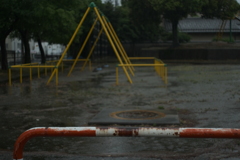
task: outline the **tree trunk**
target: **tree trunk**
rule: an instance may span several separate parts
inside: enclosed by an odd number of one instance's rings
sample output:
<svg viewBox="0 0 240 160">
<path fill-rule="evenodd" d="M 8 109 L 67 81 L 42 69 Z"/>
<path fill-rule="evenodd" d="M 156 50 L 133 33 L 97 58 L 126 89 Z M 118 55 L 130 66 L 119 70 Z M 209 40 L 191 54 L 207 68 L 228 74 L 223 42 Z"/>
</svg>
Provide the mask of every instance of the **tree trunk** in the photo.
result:
<svg viewBox="0 0 240 160">
<path fill-rule="evenodd" d="M 25 31 L 20 30 L 20 35 L 21 33 L 22 40 L 25 50 L 25 62 L 23 63 L 31 63 L 30 48 L 29 42 L 28 33 L 29 32 Z"/>
<path fill-rule="evenodd" d="M 172 23 L 172 31 L 173 41 L 172 46 L 175 47 L 179 46 L 178 30 L 178 22 L 180 21 L 176 20 L 173 20 Z"/>
<path fill-rule="evenodd" d="M 0 44 L 1 42 L 0 46 L 1 44 L 1 66 L 2 70 L 7 70 L 8 68 L 7 57 L 7 53 L 5 43 L 5 39 L 1 40 Z"/>
<path fill-rule="evenodd" d="M 37 38 L 38 45 L 40 50 L 41 58 L 41 64 L 45 64 L 46 60 L 45 54 L 42 46 L 41 39 L 39 38 Z"/>
</svg>

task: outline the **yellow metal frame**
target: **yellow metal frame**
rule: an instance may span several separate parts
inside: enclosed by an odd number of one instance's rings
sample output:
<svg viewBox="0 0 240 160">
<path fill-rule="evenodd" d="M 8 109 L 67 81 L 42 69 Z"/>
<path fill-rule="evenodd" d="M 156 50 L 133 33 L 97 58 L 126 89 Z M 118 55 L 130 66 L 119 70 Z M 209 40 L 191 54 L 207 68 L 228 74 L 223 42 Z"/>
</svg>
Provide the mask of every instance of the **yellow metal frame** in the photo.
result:
<svg viewBox="0 0 240 160">
<path fill-rule="evenodd" d="M 90 7 L 88 7 L 83 17 L 79 23 L 76 29 L 69 42 L 62 55 L 60 58 L 60 59 L 57 64 L 56 67 L 52 73 L 47 83 L 48 84 L 50 83 L 53 77 L 56 73 L 60 64 L 62 63 L 63 59 L 65 56 L 70 47 L 70 45 L 71 45 L 79 30 L 83 23 L 86 18 L 86 17 L 88 14 L 90 10 Z"/>
<path fill-rule="evenodd" d="M 121 65 L 122 63 L 123 65 L 123 62 L 115 45 L 113 37 L 110 35 L 113 35 L 108 32 L 110 32 L 107 28 L 105 23 L 104 22 L 104 21 L 100 15 L 100 14 L 97 8 L 95 7 L 94 6 L 94 10 L 97 16 L 98 17 L 101 24 L 108 39 L 114 51 L 114 52 L 118 59 Z M 125 66 L 122 66 L 123 70 L 124 70 L 125 74 L 127 77 L 129 82 L 132 84 L 132 81 L 130 76 L 129 75 L 127 70 Z"/>
<path fill-rule="evenodd" d="M 98 37 L 95 41 L 95 42 L 90 51 L 90 52 L 87 57 L 87 61 L 86 60 L 81 70 L 83 70 L 86 65 L 86 64 L 88 60 L 91 68 L 91 62 L 89 59 L 92 54 L 93 51 L 99 38 L 103 31 L 106 35 L 118 59 L 120 64 L 124 64 L 123 61 L 124 60 L 126 65 L 130 63 L 130 60 L 127 55 L 123 48 L 121 43 L 116 34 L 113 28 L 110 23 L 107 23 L 105 18 L 104 16 L 100 16 L 100 13 L 98 9 L 95 5 L 94 3 L 90 3 L 93 4 L 92 7 L 88 7 L 84 15 L 75 31 L 66 48 L 56 66 L 58 68 L 60 63 L 63 61 L 63 58 L 68 50 L 70 45 L 72 44 L 73 40 L 78 32 L 83 23 L 91 8 L 93 8 L 94 11 L 97 17 L 90 30 L 75 60 L 68 74 L 68 76 L 70 76 L 82 52 L 82 51 L 86 44 L 93 30 L 95 25 L 96 25 L 97 21 L 99 21 L 102 27 L 101 31 L 99 33 Z M 127 70 L 125 66 L 122 66 L 123 69 L 127 77 L 129 82 L 132 83 L 131 77 L 129 75 Z M 47 83 L 48 85 L 56 72 L 57 69 L 55 69 L 49 79 Z M 134 75 L 133 70 L 134 69 L 129 67 L 130 72 Z"/>
<path fill-rule="evenodd" d="M 80 56 L 83 50 L 87 43 L 87 42 L 89 39 L 93 31 L 96 24 L 97 24 L 98 19 L 97 17 L 93 24 L 84 42 L 78 54 L 77 55 L 75 60 L 68 74 L 68 76 L 70 76 L 76 64 L 76 63 Z"/>
<path fill-rule="evenodd" d="M 162 79 L 167 86 L 168 81 L 167 76 L 167 68 L 166 64 L 164 64 L 162 60 L 158 59 L 155 58 L 154 61 L 155 67 L 154 65 L 155 70 L 157 73 Z M 158 68 L 158 65 L 162 65 L 160 66 Z"/>
<path fill-rule="evenodd" d="M 116 67 L 116 85 L 119 85 L 119 79 L 118 81 L 119 75 L 118 71 L 119 71 L 118 67 L 121 66 L 142 67 L 152 67 L 150 66 L 154 67 L 155 70 L 157 74 L 161 77 L 165 84 L 166 85 L 168 84 L 167 71 L 167 65 L 163 63 L 163 61 L 159 59 L 152 57 L 129 57 L 129 59 L 133 59 L 137 60 L 142 59 L 140 60 L 148 59 L 152 59 L 154 60 L 154 64 L 118 64 Z"/>
<path fill-rule="evenodd" d="M 140 59 L 144 60 L 151 59 L 155 59 L 155 57 L 129 57 L 129 59 L 136 60 L 142 60 Z"/>
<path fill-rule="evenodd" d="M 105 17 L 102 13 L 100 15 L 100 12 L 93 2 L 89 5 L 89 6 L 84 14 L 71 38 L 66 47 L 59 60 L 49 61 L 44 65 L 40 65 L 37 63 L 32 63 L 20 65 L 11 66 L 9 69 L 9 85 L 11 85 L 12 84 L 11 79 L 11 68 L 19 68 L 20 70 L 20 83 L 22 83 L 22 69 L 25 68 L 29 68 L 30 80 L 31 82 L 32 78 L 32 68 L 37 68 L 38 70 L 38 77 L 40 77 L 40 68 L 45 68 L 45 75 L 47 75 L 48 70 L 46 69 L 51 68 L 52 72 L 47 82 L 48 85 L 52 80 L 55 75 L 56 77 L 56 86 L 58 83 L 58 75 L 59 69 L 60 67 L 63 71 L 63 62 L 66 61 L 73 61 L 73 64 L 68 74 L 68 76 L 70 76 L 75 66 L 78 61 L 85 61 L 83 66 L 81 70 L 83 70 L 87 63 L 88 61 L 89 63 L 89 67 L 91 70 L 91 62 L 90 58 L 98 40 L 103 32 L 103 30 L 105 34 L 108 39 L 111 46 L 121 66 L 122 67 L 129 82 L 132 83 L 132 81 L 128 71 L 128 69 L 133 76 L 134 74 L 134 69 L 132 65 L 131 67 L 131 62 L 124 49 L 116 33 L 111 24 Z M 64 60 L 64 58 L 72 43 L 91 9 L 95 12 L 96 18 L 83 44 L 77 56 L 74 60 Z M 99 21 L 102 27 L 101 31 L 99 32 L 98 37 L 95 41 L 95 42 L 91 49 L 89 55 L 88 53 L 87 59 L 79 59 L 80 56 L 94 28 L 94 27 L 98 21 Z"/>
<path fill-rule="evenodd" d="M 109 21 L 108 24 L 110 28 L 110 29 L 113 33 L 113 34 L 116 38 L 118 45 L 119 43 L 120 48 L 122 51 L 123 56 L 125 57 L 127 65 L 128 64 L 132 64 L 129 57 L 128 56 L 122 44 L 115 31 L 113 28 L 113 27 Z M 135 70 L 133 66 L 131 68 L 132 72 L 133 71 Z M 135 75 L 133 73 L 131 74 Z"/>
<path fill-rule="evenodd" d="M 32 74 L 32 69 L 35 68 L 37 69 L 37 74 L 39 79 L 40 77 L 40 68 L 45 68 L 45 73 L 46 75 L 47 71 L 46 69 L 49 68 L 55 68 L 55 66 L 51 65 L 40 65 L 37 63 L 27 63 L 29 64 L 15 65 L 11 66 L 9 69 L 9 84 L 11 87 L 12 83 L 12 75 L 11 70 L 12 72 L 11 68 L 19 68 L 20 79 L 20 83 L 24 82 L 22 81 L 23 73 L 23 68 L 28 68 L 29 70 L 29 76 L 30 82 L 32 81 L 33 73 Z"/>
<path fill-rule="evenodd" d="M 101 35 L 103 31 L 103 29 L 102 27 L 92 47 L 86 59 L 89 61 L 92 54 L 94 50 Z M 86 60 L 81 69 L 81 71 L 83 71 L 87 63 L 87 62 Z"/>
<path fill-rule="evenodd" d="M 118 39 L 116 35 L 115 37 L 115 35 L 111 28 L 109 24 L 111 23 L 107 23 L 106 19 L 103 15 L 102 17 L 104 23 L 105 23 L 107 30 L 108 28 L 109 33 L 111 36 L 113 41 L 117 48 L 119 52 L 119 53 L 123 59 L 126 64 L 131 64 L 131 62 L 129 63 L 127 56 L 124 52 L 120 45 L 119 41 L 116 39 Z M 127 66 L 130 71 L 132 75 L 134 75 L 133 71 L 131 67 L 132 66 Z"/>
</svg>

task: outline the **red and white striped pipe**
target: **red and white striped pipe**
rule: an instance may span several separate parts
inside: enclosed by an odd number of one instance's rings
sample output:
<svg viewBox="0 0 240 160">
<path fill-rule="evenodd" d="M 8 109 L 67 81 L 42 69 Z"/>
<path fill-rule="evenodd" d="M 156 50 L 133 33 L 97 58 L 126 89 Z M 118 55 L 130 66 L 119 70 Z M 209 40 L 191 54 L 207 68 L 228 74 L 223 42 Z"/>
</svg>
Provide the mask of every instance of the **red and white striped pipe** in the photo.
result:
<svg viewBox="0 0 240 160">
<path fill-rule="evenodd" d="M 34 137 L 92 137 L 104 137 L 119 136 L 128 137 L 132 136 L 137 137 L 151 137 L 186 138 L 240 138 L 240 129 L 235 129 L 213 128 L 169 128 L 147 127 L 36 127 L 38 128 L 33 128 L 26 131 L 19 136 L 14 145 L 13 160 L 23 160 L 23 150 L 26 143 L 30 139 Z"/>
</svg>

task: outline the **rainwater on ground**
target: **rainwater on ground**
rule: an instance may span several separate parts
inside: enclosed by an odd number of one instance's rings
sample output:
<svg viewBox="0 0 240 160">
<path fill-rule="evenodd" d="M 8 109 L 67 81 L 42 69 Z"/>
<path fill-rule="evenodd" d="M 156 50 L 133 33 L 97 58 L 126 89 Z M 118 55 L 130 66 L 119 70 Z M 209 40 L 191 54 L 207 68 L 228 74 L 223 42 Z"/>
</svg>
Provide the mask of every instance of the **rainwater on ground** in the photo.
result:
<svg viewBox="0 0 240 160">
<path fill-rule="evenodd" d="M 130 109 L 157 109 L 174 110 L 178 111 L 181 125 L 161 126 L 158 127 L 191 127 L 214 128 L 240 128 L 240 65 L 215 65 L 168 64 L 168 85 L 166 86 L 162 80 L 151 67 L 136 67 L 135 76 L 131 76 L 133 81 L 132 85 L 128 83 L 127 79 L 122 70 L 120 70 L 119 81 L 119 85 L 116 87 L 115 65 L 111 65 L 98 72 L 85 71 L 81 72 L 76 68 L 71 76 L 67 77 L 65 72 L 60 73 L 59 85 L 55 87 L 55 81 L 48 85 L 46 85 L 49 76 L 41 76 L 41 78 L 34 78 L 31 83 L 26 77 L 21 85 L 16 79 L 11 87 L 4 83 L 0 84 L 0 124 L 1 128 L 0 139 L 0 159 L 11 159 L 14 144 L 18 136 L 25 131 L 34 127 L 73 127 L 88 126 L 88 121 L 103 109 L 108 108 L 119 108 L 119 110 Z M 54 137 L 39 137 L 34 138 L 27 142 L 24 151 L 24 160 L 38 160 L 93 159 L 120 160 L 131 159 L 135 160 L 170 159 L 191 159 L 198 160 L 213 159 L 229 160 L 240 159 L 240 140 L 236 139 L 182 139 L 147 137 L 90 137 L 74 137 L 70 138 Z"/>
</svg>

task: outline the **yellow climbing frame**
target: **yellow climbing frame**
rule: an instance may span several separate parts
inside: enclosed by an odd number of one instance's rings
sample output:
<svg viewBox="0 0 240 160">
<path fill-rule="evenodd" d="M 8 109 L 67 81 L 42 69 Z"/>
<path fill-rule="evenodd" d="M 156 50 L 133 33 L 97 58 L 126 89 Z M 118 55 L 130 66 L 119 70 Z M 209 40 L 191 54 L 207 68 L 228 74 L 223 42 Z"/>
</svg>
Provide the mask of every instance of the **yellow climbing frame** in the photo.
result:
<svg viewBox="0 0 240 160">
<path fill-rule="evenodd" d="M 68 76 L 70 76 L 75 66 L 78 61 L 79 56 L 80 57 L 83 50 L 97 22 L 98 21 L 99 21 L 102 27 L 96 40 L 90 51 L 84 64 L 82 68 L 82 70 L 83 70 L 93 51 L 99 38 L 103 31 L 106 35 L 119 62 L 121 64 L 127 78 L 130 83 L 132 83 L 132 81 L 128 71 L 128 69 L 133 76 L 134 74 L 133 72 L 134 68 L 130 66 L 124 66 L 124 64 L 131 64 L 130 60 L 127 55 L 119 39 L 116 34 L 116 33 L 111 25 L 107 20 L 103 14 L 99 11 L 96 5 L 92 2 L 87 9 L 83 17 L 79 23 L 67 46 L 58 62 L 55 67 L 49 79 L 48 80 L 47 84 L 49 84 L 53 78 L 58 72 L 58 68 L 62 62 L 64 58 L 79 30 L 86 18 L 88 14 L 92 8 L 95 13 L 97 18 L 95 20 L 83 44 L 79 52 L 76 57 L 72 66 L 68 74 Z"/>
</svg>

